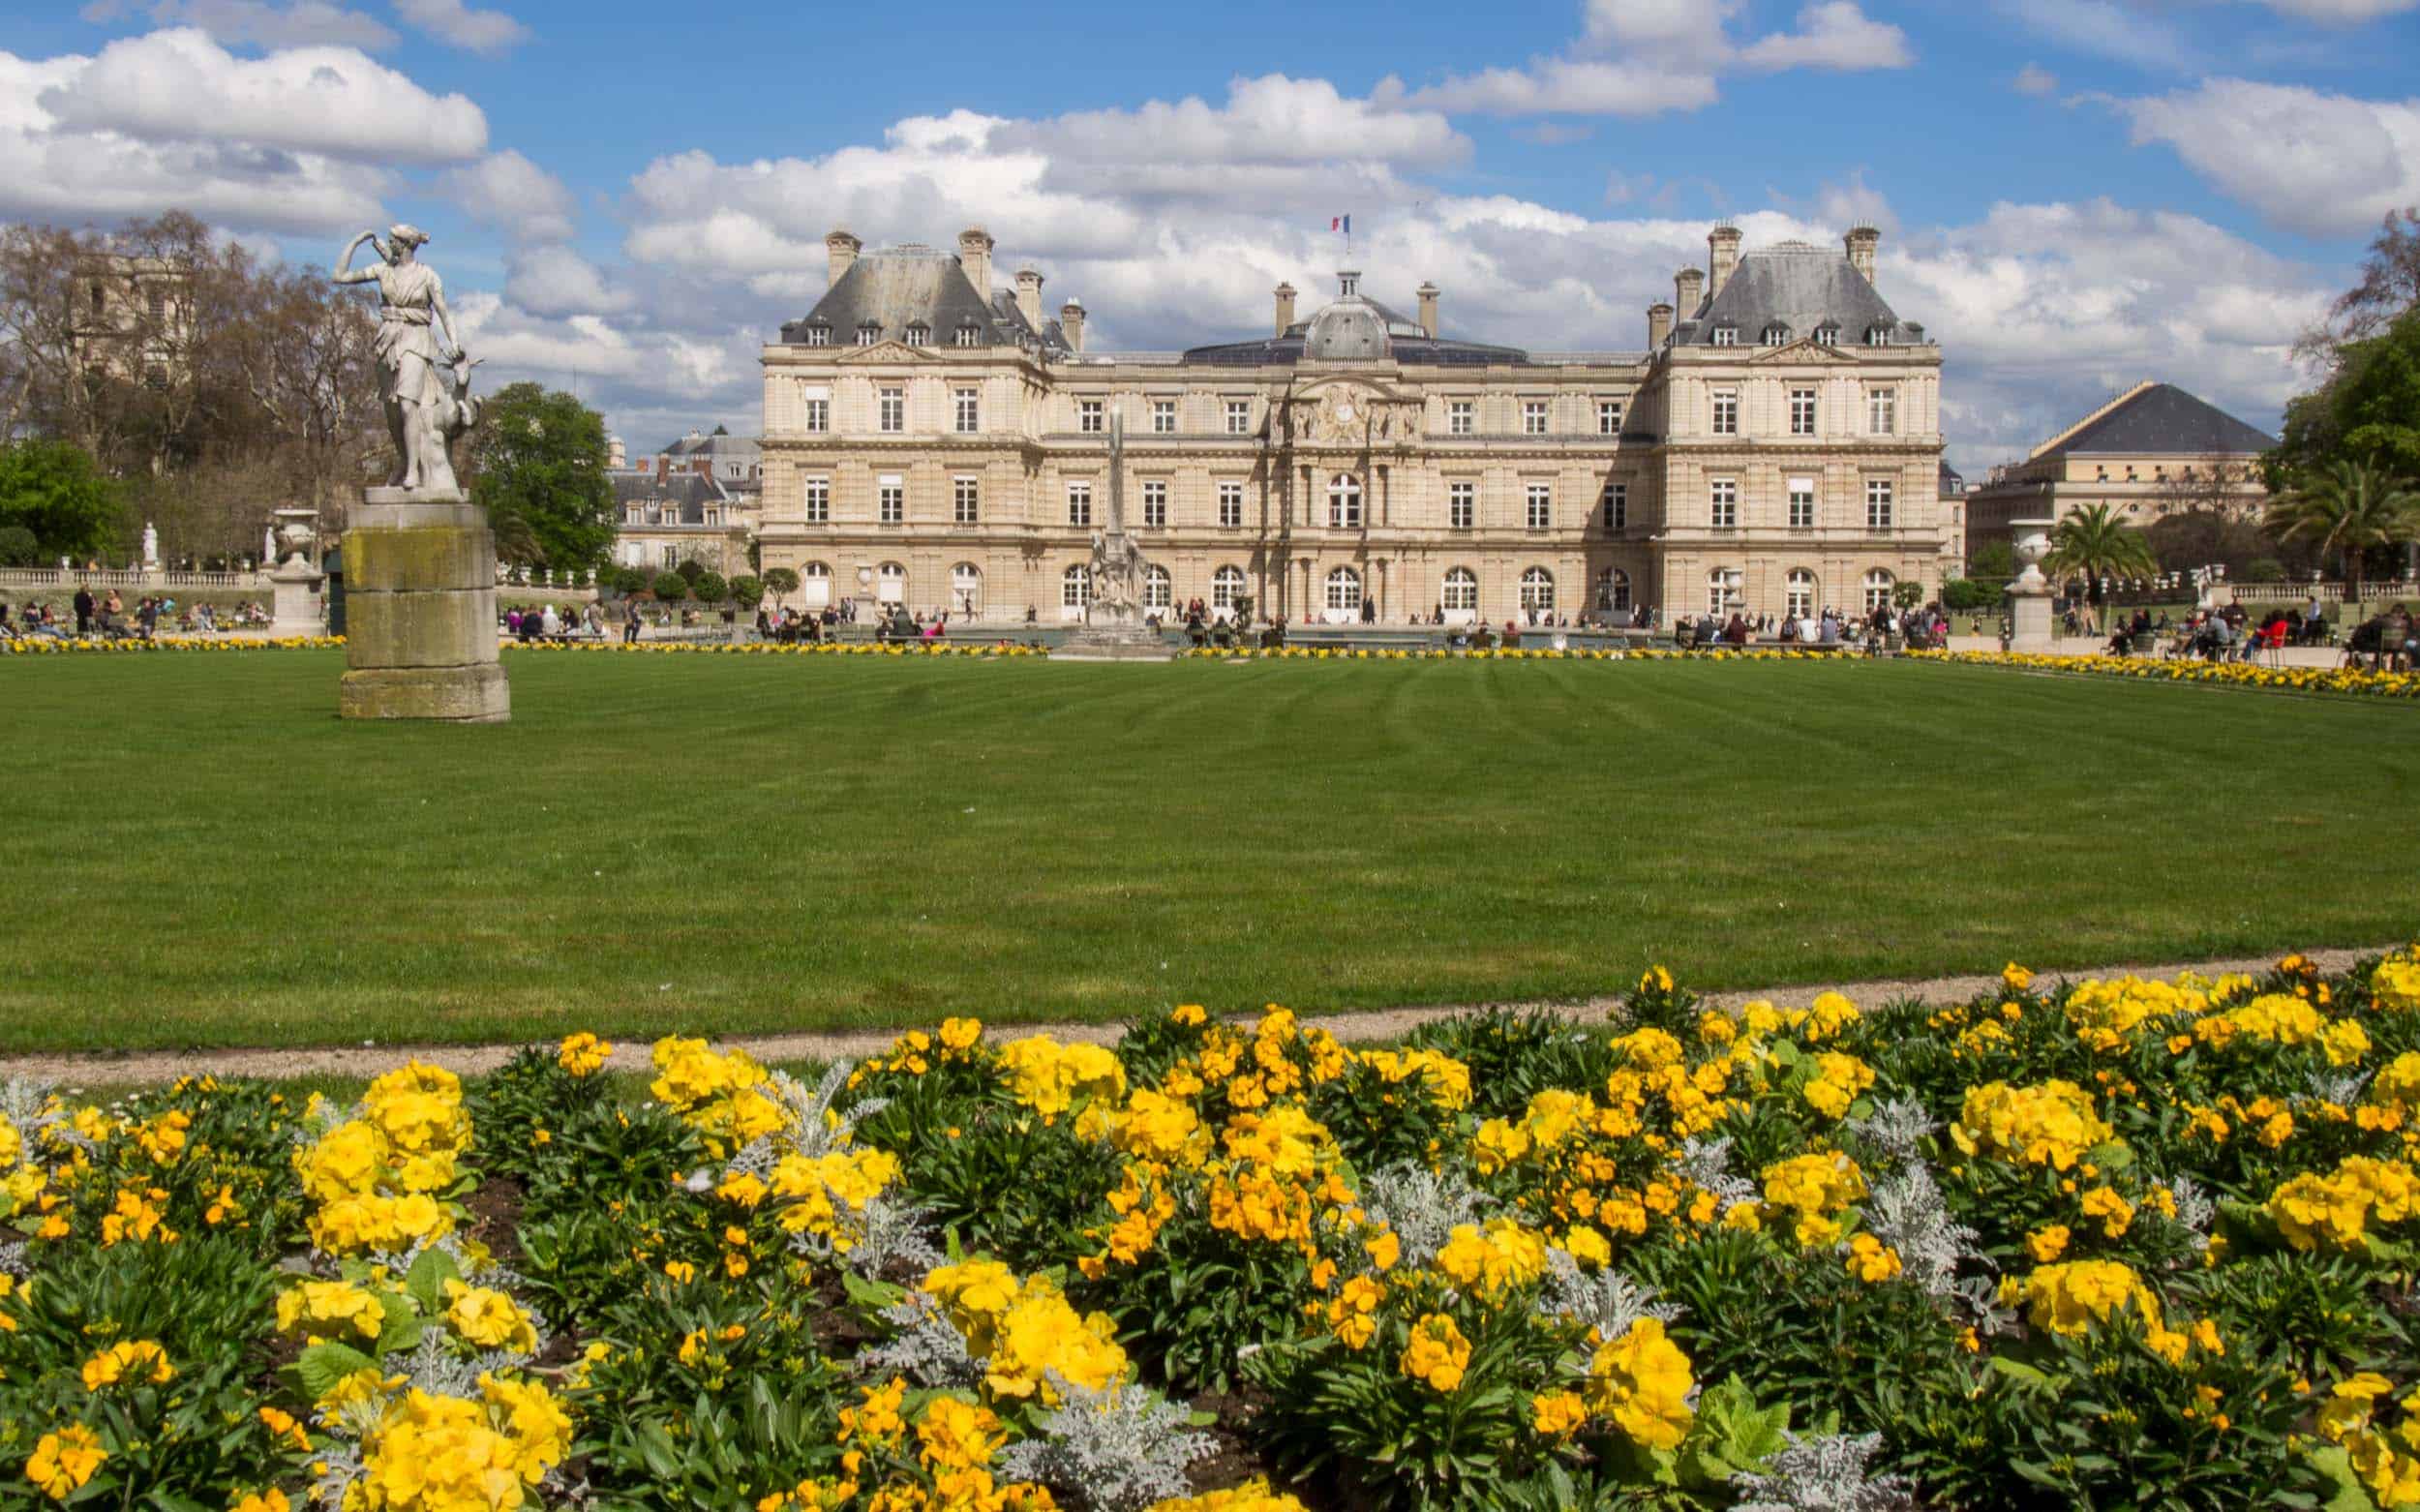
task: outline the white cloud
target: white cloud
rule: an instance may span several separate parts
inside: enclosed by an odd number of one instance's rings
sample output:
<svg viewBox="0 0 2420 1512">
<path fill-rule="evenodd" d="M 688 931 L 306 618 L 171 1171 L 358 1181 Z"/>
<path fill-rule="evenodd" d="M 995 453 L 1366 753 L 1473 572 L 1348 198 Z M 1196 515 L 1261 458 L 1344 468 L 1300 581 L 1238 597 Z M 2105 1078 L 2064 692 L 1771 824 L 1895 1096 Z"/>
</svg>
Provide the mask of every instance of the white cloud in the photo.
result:
<svg viewBox="0 0 2420 1512">
<path fill-rule="evenodd" d="M 1998 0 L 1999 9 L 2037 34 L 2072 50 L 2169 72 L 2183 67 L 2196 54 L 2186 37 L 2173 27 L 2117 0 Z"/>
<path fill-rule="evenodd" d="M 2131 118 L 2135 142 L 2166 142 L 2203 179 L 2282 228 L 2312 234 L 2355 234 L 2371 229 L 2387 210 L 2420 201 L 2420 101 L 2371 101 L 2294 86 L 2219 77 L 2191 90 L 2115 103 Z"/>
<path fill-rule="evenodd" d="M 1594 135 L 1594 127 L 1551 121 L 1540 121 L 1528 126 L 1512 129 L 1516 138 L 1545 147 L 1567 145 L 1589 139 Z"/>
<path fill-rule="evenodd" d="M 499 11 L 470 9 L 460 0 L 394 0 L 395 11 L 409 24 L 450 45 L 484 54 L 502 52 L 528 39 L 529 32 L 519 20 Z"/>
<path fill-rule="evenodd" d="M 620 314 L 632 308 L 636 300 L 627 289 L 612 286 L 592 263 L 567 246 L 543 246 L 517 256 L 510 262 L 503 297 L 516 308 L 542 317 Z"/>
<path fill-rule="evenodd" d="M 1717 99 L 1717 78 L 1725 70 L 1779 71 L 1798 68 L 1851 70 L 1906 67 L 1914 61 L 1902 31 L 1865 16 L 1856 0 L 1819 0 L 1800 10 L 1796 33 L 1773 33 L 1742 47 L 1734 42 L 1726 27 L 1739 9 L 1739 0 L 1588 0 L 1583 32 L 1564 56 L 1532 58 L 1525 68 L 1491 67 L 1411 90 L 1392 77 L 1382 81 L 1373 98 L 1453 112 L 1517 115 L 1555 113 L 1646 116 L 1702 107 Z"/>
<path fill-rule="evenodd" d="M 2012 87 L 2020 94 L 2038 97 L 2046 96 L 2056 92 L 2059 80 L 2056 75 L 2029 62 L 2012 77 Z"/>
<path fill-rule="evenodd" d="M 145 15 L 157 27 L 192 26 L 228 45 L 271 47 L 336 45 L 374 51 L 389 48 L 399 41 L 398 34 L 372 16 L 320 0 L 291 0 L 283 6 L 266 0 L 95 0 L 80 13 L 85 20 L 105 24 L 135 14 Z"/>
<path fill-rule="evenodd" d="M 437 188 L 477 221 L 506 231 L 517 241 L 531 244 L 567 241 L 574 233 L 576 206 L 572 193 L 557 178 L 515 150 L 506 150 L 441 174 Z"/>
<path fill-rule="evenodd" d="M 486 144 L 486 121 L 478 107 L 462 95 L 434 96 L 404 76 L 350 48 L 318 46 L 281 51 L 258 59 L 237 58 L 200 30 L 180 28 L 114 42 L 43 91 L 38 104 L 62 129 L 169 143 L 240 143 L 250 149 L 284 149 L 379 162 L 444 163 L 474 157 Z"/>
<path fill-rule="evenodd" d="M 1806 6 L 1798 14 L 1799 32 L 1767 36 L 1741 51 L 1741 61 L 1752 68 L 1775 71 L 1805 67 L 1848 71 L 1905 68 L 1915 62 L 1904 33 L 1894 25 L 1875 21 L 1864 15 L 1854 0 L 1827 0 Z"/>
<path fill-rule="evenodd" d="M 2420 0 L 2259 0 L 2272 9 L 2285 15 L 2325 24 L 2353 25 L 2420 8 Z"/>
</svg>

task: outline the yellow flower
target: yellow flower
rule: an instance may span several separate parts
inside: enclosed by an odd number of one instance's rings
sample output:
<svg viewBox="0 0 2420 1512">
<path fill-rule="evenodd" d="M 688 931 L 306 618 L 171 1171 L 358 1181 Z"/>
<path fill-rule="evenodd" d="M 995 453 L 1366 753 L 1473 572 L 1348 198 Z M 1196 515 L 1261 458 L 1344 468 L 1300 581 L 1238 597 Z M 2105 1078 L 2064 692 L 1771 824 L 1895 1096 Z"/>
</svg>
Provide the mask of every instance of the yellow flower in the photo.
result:
<svg viewBox="0 0 2420 1512">
<path fill-rule="evenodd" d="M 2081 1208 L 2086 1217 L 2102 1220 L 2103 1235 L 2112 1239 L 2122 1236 L 2130 1226 L 2135 1211 L 2134 1206 L 2112 1189 L 2104 1186 L 2090 1190 L 2081 1196 Z"/>
<path fill-rule="evenodd" d="M 1591 1408 L 1612 1418 L 1627 1436 L 1648 1448 L 1673 1448 L 1686 1436 L 1694 1415 L 1687 1402 L 1693 1383 L 1690 1359 L 1666 1337 L 1663 1322 L 1650 1316 L 1638 1319 L 1621 1339 L 1600 1345 L 1591 1360 L 1587 1401 Z"/>
<path fill-rule="evenodd" d="M 2029 990 L 2034 981 L 2034 975 L 2029 969 L 2012 960 L 2004 967 L 2001 977 L 2004 985 L 2012 992 L 2022 993 Z"/>
<path fill-rule="evenodd" d="M 927 1465 L 947 1469 L 964 1469 L 986 1465 L 1006 1436 L 999 1418 L 988 1409 L 949 1396 L 935 1397 L 915 1428 L 921 1460 Z"/>
<path fill-rule="evenodd" d="M 449 1325 L 465 1339 L 484 1349 L 502 1349 L 526 1353 L 535 1351 L 537 1345 L 533 1324 L 507 1293 L 491 1288 L 471 1286 L 459 1280 L 447 1279 L 444 1288 L 450 1303 L 446 1315 Z"/>
<path fill-rule="evenodd" d="M 558 1051 L 558 1063 L 573 1076 L 585 1078 L 603 1067 L 613 1052 L 615 1046 L 583 1030 L 567 1036 L 560 1042 Z"/>
<path fill-rule="evenodd" d="M 1566 1390 L 1532 1396 L 1533 1427 L 1541 1436 L 1551 1438 L 1568 1437 L 1584 1424 L 1588 1416 L 1586 1405 L 1578 1394 Z"/>
<path fill-rule="evenodd" d="M 1471 1225 L 1457 1225 L 1436 1257 L 1437 1268 L 1464 1288 L 1493 1300 L 1507 1288 L 1533 1281 L 1545 1268 L 1545 1243 L 1540 1235 L 1508 1218 L 1490 1219 L 1484 1228 Z"/>
<path fill-rule="evenodd" d="M 1325 1317 L 1331 1331 L 1350 1348 L 1358 1350 L 1368 1345 L 1376 1330 L 1376 1311 L 1386 1295 L 1383 1285 L 1372 1278 L 1354 1277 L 1346 1282 L 1336 1297 L 1325 1305 Z"/>
<path fill-rule="evenodd" d="M 2026 1248 L 2037 1263 L 2047 1263 L 2057 1260 L 2064 1253 L 2070 1241 L 2071 1232 L 2067 1225 L 2053 1224 L 2029 1235 L 2026 1240 Z"/>
<path fill-rule="evenodd" d="M 1470 1346 L 1452 1317 L 1437 1314 L 1423 1315 L 1411 1328 L 1409 1343 L 1399 1361 L 1399 1369 L 1405 1376 L 1420 1381 L 1440 1393 L 1450 1394 L 1461 1386 L 1470 1356 Z"/>
<path fill-rule="evenodd" d="M 331 1339 L 348 1331 L 375 1341 L 384 1329 L 385 1312 L 378 1298 L 362 1288 L 344 1282 L 306 1281 L 281 1294 L 276 1307 L 280 1332 L 299 1332 L 315 1340 Z"/>
<path fill-rule="evenodd" d="M 283 1491 L 275 1488 L 267 1488 L 259 1492 L 246 1494 L 230 1504 L 229 1512 L 290 1512 L 288 1500 Z"/>
<path fill-rule="evenodd" d="M 2069 1170 L 2089 1149 L 2113 1137 L 2113 1129 L 2099 1117 L 2093 1096 L 2072 1082 L 2054 1079 L 2031 1086 L 2013 1086 L 1999 1080 L 1968 1089 L 1959 1117 L 1951 1126 L 1951 1138 L 1962 1153 Z"/>
<path fill-rule="evenodd" d="M 63 1501 L 90 1481 L 107 1456 L 94 1431 L 78 1423 L 51 1433 L 43 1435 L 26 1464 L 26 1477 L 51 1499 Z"/>
<path fill-rule="evenodd" d="M 2159 1327 L 2159 1304 L 2131 1267 L 2112 1260 L 2082 1260 L 2042 1266 L 2029 1274 L 2021 1285 L 2033 1325 L 2065 1335 L 2082 1335 L 2093 1322 L 2102 1322 L 2130 1310 L 2137 1311 L 2152 1328 Z"/>
<path fill-rule="evenodd" d="M 84 1364 L 80 1375 L 86 1391 L 98 1391 L 106 1386 L 125 1382 L 165 1384 L 176 1375 L 160 1344 L 150 1340 L 122 1341 L 102 1351 Z"/>
<path fill-rule="evenodd" d="M 1901 1259 L 1895 1249 L 1883 1245 L 1877 1237 L 1869 1233 L 1858 1233 L 1852 1240 L 1846 1266 L 1851 1275 L 1867 1284 L 1879 1284 L 1898 1276 L 1903 1268 Z"/>
</svg>

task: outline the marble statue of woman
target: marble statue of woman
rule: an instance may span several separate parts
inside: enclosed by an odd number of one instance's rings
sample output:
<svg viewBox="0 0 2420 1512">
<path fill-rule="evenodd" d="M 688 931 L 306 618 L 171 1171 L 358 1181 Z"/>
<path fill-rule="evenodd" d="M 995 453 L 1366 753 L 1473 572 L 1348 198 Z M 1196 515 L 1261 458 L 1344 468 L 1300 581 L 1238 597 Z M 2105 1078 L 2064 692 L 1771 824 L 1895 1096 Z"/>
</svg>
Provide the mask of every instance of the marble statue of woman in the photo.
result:
<svg viewBox="0 0 2420 1512">
<path fill-rule="evenodd" d="M 377 284 L 381 300 L 380 325 L 374 348 L 379 367 L 380 396 L 399 461 L 387 486 L 448 496 L 458 491 L 446 443 L 475 419 L 476 408 L 467 397 L 468 364 L 457 343 L 439 274 L 417 258 L 417 249 L 430 238 L 409 225 L 397 225 L 382 243 L 375 230 L 361 232 L 348 247 L 332 277 L 338 285 Z M 380 253 L 381 262 L 359 270 L 350 267 L 354 257 L 365 242 Z"/>
</svg>

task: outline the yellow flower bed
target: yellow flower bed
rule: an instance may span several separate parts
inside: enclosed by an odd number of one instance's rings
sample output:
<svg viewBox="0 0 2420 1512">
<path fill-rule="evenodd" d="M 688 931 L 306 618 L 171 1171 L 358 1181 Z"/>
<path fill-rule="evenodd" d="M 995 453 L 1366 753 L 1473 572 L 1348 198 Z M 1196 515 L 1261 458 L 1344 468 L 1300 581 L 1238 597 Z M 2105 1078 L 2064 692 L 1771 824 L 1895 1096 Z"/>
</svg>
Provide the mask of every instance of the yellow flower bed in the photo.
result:
<svg viewBox="0 0 2420 1512">
<path fill-rule="evenodd" d="M 2033 671 L 2128 679 L 2146 681 L 2191 683 L 2277 691 L 2327 693 L 2400 698 L 2420 697 L 2420 672 L 2375 672 L 2362 669 L 2274 667 L 2254 663 L 2088 655 L 1981 651 L 1920 651 L 1911 654 L 1926 659 Z"/>
</svg>

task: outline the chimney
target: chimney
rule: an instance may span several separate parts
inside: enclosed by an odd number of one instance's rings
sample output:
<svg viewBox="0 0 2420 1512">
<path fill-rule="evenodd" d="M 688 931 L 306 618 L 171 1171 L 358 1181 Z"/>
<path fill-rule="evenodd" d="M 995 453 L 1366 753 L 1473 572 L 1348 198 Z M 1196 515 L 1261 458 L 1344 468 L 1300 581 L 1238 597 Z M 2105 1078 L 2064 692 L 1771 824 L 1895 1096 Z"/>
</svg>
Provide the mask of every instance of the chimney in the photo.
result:
<svg viewBox="0 0 2420 1512">
<path fill-rule="evenodd" d="M 1726 225 L 1717 227 L 1709 233 L 1709 296 L 1718 296 L 1739 264 L 1742 233 L 1736 227 Z"/>
<path fill-rule="evenodd" d="M 1083 341 L 1085 310 L 1077 300 L 1071 298 L 1060 309 L 1060 321 L 1062 332 L 1070 348 L 1079 355 L 1083 350 Z"/>
<path fill-rule="evenodd" d="M 1674 321 L 1674 308 L 1669 304 L 1659 302 L 1648 308 L 1648 340 L 1649 352 L 1662 349 L 1670 339 Z"/>
<path fill-rule="evenodd" d="M 991 256 L 995 242 L 981 227 L 975 227 L 962 231 L 959 238 L 959 261 L 969 281 L 988 308 L 991 296 Z"/>
<path fill-rule="evenodd" d="M 1283 282 L 1274 289 L 1276 336 L 1283 337 L 1295 320 L 1295 314 L 1297 291 L 1289 283 Z"/>
<path fill-rule="evenodd" d="M 1683 321 L 1693 319 L 1703 299 L 1705 274 L 1694 266 L 1679 270 L 1676 276 L 1676 318 Z"/>
<path fill-rule="evenodd" d="M 1871 226 L 1855 227 L 1846 234 L 1844 241 L 1848 257 L 1852 264 L 1871 285 L 1876 275 L 1876 258 L 1880 237 L 1880 231 Z"/>
<path fill-rule="evenodd" d="M 829 287 L 837 284 L 852 266 L 862 247 L 861 240 L 843 228 L 835 228 L 825 238 L 830 259 Z"/>
<path fill-rule="evenodd" d="M 1043 326 L 1041 295 L 1044 278 L 1036 270 L 1029 267 L 1018 270 L 1014 277 L 1015 296 L 1020 313 L 1027 323 L 1038 336 Z"/>
<path fill-rule="evenodd" d="M 1440 291 L 1433 284 L 1424 282 L 1415 291 L 1418 302 L 1418 318 L 1420 325 L 1431 340 L 1437 339 L 1438 332 L 1437 302 Z"/>
</svg>

